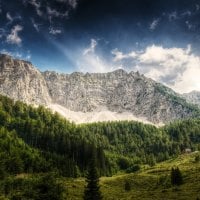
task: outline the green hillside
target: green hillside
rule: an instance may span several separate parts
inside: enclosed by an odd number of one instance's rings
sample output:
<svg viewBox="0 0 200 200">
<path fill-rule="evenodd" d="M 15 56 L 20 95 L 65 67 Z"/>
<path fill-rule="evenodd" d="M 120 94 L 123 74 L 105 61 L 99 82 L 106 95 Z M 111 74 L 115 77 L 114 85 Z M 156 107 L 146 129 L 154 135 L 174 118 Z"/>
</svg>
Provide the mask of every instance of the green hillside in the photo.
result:
<svg viewBox="0 0 200 200">
<path fill-rule="evenodd" d="M 48 195 L 58 195 L 53 199 L 81 199 L 85 183 L 84 178 L 88 170 L 88 165 L 91 159 L 91 155 L 95 155 L 97 171 L 101 177 L 101 183 L 104 199 L 165 199 L 189 199 L 189 196 L 196 198 L 199 192 L 199 171 L 199 162 L 194 162 L 196 154 L 183 155 L 186 149 L 193 152 L 200 150 L 200 119 L 196 118 L 177 121 L 162 127 L 158 128 L 154 126 L 132 121 L 106 122 L 77 125 L 71 123 L 62 117 L 58 113 L 54 113 L 42 106 L 36 108 L 0 95 L 0 193 L 3 199 L 7 198 L 13 200 L 20 199 L 49 199 L 43 190 L 48 191 Z M 178 165 L 183 175 L 183 185 L 176 187 L 171 187 L 170 176 L 171 167 Z M 124 191 L 125 182 L 130 191 Z"/>
<path fill-rule="evenodd" d="M 158 200 L 195 200 L 200 197 L 200 162 L 195 162 L 195 156 L 200 155 L 199 151 L 194 153 L 181 155 L 176 158 L 163 162 L 158 164 L 153 167 L 143 166 L 143 169 L 136 173 L 118 175 L 111 177 L 101 177 L 101 189 L 104 199 L 107 200 L 123 199 L 126 200 L 130 199 L 141 200 L 149 200 L 153 199 Z M 78 179 L 72 180 L 67 180 L 66 185 L 68 189 L 68 199 L 82 199 L 84 187 L 84 179 Z M 179 186 L 172 186 L 171 184 L 170 177 L 171 167 L 178 166 L 182 173 L 183 177 L 183 184 Z M 130 191 L 125 191 L 125 184 L 127 181 L 130 185 Z"/>
</svg>

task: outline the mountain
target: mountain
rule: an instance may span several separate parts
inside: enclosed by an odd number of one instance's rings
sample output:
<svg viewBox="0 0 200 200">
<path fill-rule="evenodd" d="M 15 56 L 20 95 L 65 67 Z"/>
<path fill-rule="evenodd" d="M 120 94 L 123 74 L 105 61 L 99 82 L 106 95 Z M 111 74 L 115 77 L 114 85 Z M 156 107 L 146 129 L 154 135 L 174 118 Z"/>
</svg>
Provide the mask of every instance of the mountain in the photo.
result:
<svg viewBox="0 0 200 200">
<path fill-rule="evenodd" d="M 41 104 L 51 108 L 54 110 L 59 112 L 68 118 L 76 122 L 106 121 L 113 120 L 138 119 L 156 124 L 161 123 L 166 123 L 177 119 L 186 118 L 199 115 L 199 110 L 194 106 L 188 103 L 176 93 L 172 90 L 159 83 L 156 82 L 136 72 L 132 72 L 128 73 L 122 69 L 107 73 L 87 73 L 85 74 L 77 72 L 70 74 L 61 74 L 49 71 L 41 72 L 34 67 L 30 62 L 14 59 L 7 55 L 0 55 L 0 93 L 8 96 L 16 100 L 21 100 L 30 104 L 40 105 Z"/>
<path fill-rule="evenodd" d="M 49 94 L 45 79 L 44 78 L 40 72 L 29 62 L 21 60 L 14 59 L 10 56 L 1 53 L 0 58 L 0 93 L 4 95 L 6 95 L 16 100 L 21 100 L 25 102 L 26 103 L 39 105 L 38 104 L 46 105 L 51 102 L 51 98 Z"/>
<path fill-rule="evenodd" d="M 193 92 L 183 94 L 183 97 L 190 103 L 192 103 L 198 105 L 200 108 L 200 91 L 191 91 Z"/>
</svg>

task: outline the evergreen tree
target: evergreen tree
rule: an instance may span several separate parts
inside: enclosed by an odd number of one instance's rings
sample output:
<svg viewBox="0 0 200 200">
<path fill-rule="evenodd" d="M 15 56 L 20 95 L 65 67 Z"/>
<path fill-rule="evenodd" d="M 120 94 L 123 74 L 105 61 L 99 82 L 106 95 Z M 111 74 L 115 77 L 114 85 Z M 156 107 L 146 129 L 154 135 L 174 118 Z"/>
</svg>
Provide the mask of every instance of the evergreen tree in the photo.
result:
<svg viewBox="0 0 200 200">
<path fill-rule="evenodd" d="M 127 180 L 126 179 L 124 187 L 125 191 L 130 191 L 131 189 L 131 185 L 129 181 Z"/>
<path fill-rule="evenodd" d="M 85 187 L 84 196 L 84 200 L 101 200 L 102 198 L 102 196 L 100 190 L 99 181 L 99 177 L 98 172 L 96 166 L 96 154 L 95 150 L 93 150 L 90 163 L 89 162 L 89 167 L 88 172 L 86 176 L 86 178 L 87 186 Z"/>
<path fill-rule="evenodd" d="M 200 162 L 200 154 L 199 154 L 195 156 L 195 161 L 196 163 Z"/>
<path fill-rule="evenodd" d="M 33 194 L 34 192 L 36 196 L 35 197 L 36 200 L 63 200 L 64 198 L 63 194 L 65 190 L 64 186 L 56 181 L 56 177 L 55 174 L 50 173 L 46 175 L 45 175 L 41 178 L 40 178 L 38 182 L 36 182 L 34 187 L 33 190 Z"/>
<path fill-rule="evenodd" d="M 172 168 L 171 171 L 171 181 L 172 185 L 181 185 L 183 182 L 182 176 L 181 172 L 178 167 L 176 168 Z"/>
</svg>

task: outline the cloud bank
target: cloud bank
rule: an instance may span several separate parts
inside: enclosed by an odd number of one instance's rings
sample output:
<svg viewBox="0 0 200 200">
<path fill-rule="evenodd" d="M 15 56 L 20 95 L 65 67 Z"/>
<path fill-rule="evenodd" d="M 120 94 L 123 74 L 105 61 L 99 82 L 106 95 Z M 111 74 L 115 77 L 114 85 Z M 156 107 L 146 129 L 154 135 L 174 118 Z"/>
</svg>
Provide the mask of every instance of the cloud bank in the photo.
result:
<svg viewBox="0 0 200 200">
<path fill-rule="evenodd" d="M 122 52 L 118 51 L 112 51 L 113 56 L 113 60 L 118 66 L 119 62 L 122 66 L 127 59 L 132 59 L 129 62 L 128 70 L 137 70 L 149 77 L 170 87 L 176 91 L 180 93 L 189 92 L 193 90 L 200 90 L 200 57 L 192 53 L 190 44 L 187 48 L 165 48 L 162 46 L 153 45 L 148 47 L 142 52 L 137 52 L 133 51 L 127 54 L 123 54 Z"/>
<path fill-rule="evenodd" d="M 129 72 L 132 71 L 138 71 L 143 74 L 147 77 L 151 78 L 156 81 L 164 84 L 179 93 L 185 93 L 190 92 L 194 90 L 200 91 L 200 57 L 193 52 L 190 44 L 184 48 L 180 48 L 176 47 L 167 48 L 161 45 L 151 45 L 146 47 L 142 50 L 133 50 L 129 52 L 125 52 L 121 51 L 117 48 L 115 48 L 109 52 L 105 53 L 105 51 L 102 47 L 103 40 L 97 39 L 92 38 L 89 45 L 84 48 L 79 47 L 79 50 L 72 50 L 61 44 L 55 43 L 56 47 L 70 60 L 74 67 L 76 71 L 94 73 L 101 73 L 110 72 L 119 69 L 123 69 Z"/>
</svg>

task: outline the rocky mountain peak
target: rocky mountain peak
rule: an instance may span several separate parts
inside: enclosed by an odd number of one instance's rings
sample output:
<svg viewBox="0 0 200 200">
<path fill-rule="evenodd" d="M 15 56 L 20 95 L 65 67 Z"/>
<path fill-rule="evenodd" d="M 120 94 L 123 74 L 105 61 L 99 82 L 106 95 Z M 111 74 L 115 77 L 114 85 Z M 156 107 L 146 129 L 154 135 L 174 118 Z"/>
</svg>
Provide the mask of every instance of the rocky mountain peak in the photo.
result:
<svg viewBox="0 0 200 200">
<path fill-rule="evenodd" d="M 186 100 L 190 103 L 196 104 L 196 105 L 200 107 L 200 91 L 191 91 L 193 92 L 183 94 L 183 97 L 187 99 Z"/>
<path fill-rule="evenodd" d="M 0 55 L 0 93 L 8 96 L 16 100 L 22 100 L 27 103 L 32 104 L 48 104 L 51 100 L 50 96 L 49 96 L 47 87 L 46 86 L 46 82 L 41 74 L 30 62 L 22 60 L 14 59 L 10 56 L 6 55 L 2 54 L 4 55 Z"/>
<path fill-rule="evenodd" d="M 160 123 L 166 123 L 176 119 L 185 118 L 196 115 L 199 111 L 197 108 L 192 106 L 171 89 L 146 77 L 138 72 L 127 72 L 122 69 L 107 73 L 87 73 L 75 72 L 71 74 L 61 74 L 49 71 L 41 72 L 30 63 L 22 60 L 18 60 L 6 55 L 0 55 L 0 93 L 8 96 L 16 100 L 21 100 L 29 104 L 44 105 L 48 106 L 61 113 L 65 116 L 77 122 L 103 121 L 112 120 L 117 120 L 121 119 L 125 120 L 136 119 L 141 119 L 155 124 Z"/>
<path fill-rule="evenodd" d="M 189 105 L 177 93 L 161 84 L 157 83 L 151 79 L 147 78 L 143 75 L 140 75 L 139 72 L 131 72 L 129 73 L 121 69 L 113 72 L 105 73 L 85 73 L 87 74 L 79 73 L 73 73 L 69 75 L 58 75 L 52 77 L 51 73 L 44 73 L 45 80 L 50 91 L 52 102 L 70 110 L 76 112 L 81 112 L 80 115 L 83 113 L 93 113 L 95 114 L 102 111 L 108 111 L 114 113 L 122 114 L 126 113 L 130 114 L 131 113 L 134 117 L 155 123 L 165 123 L 176 119 L 188 117 L 193 115 L 193 110 L 191 110 Z"/>
</svg>

